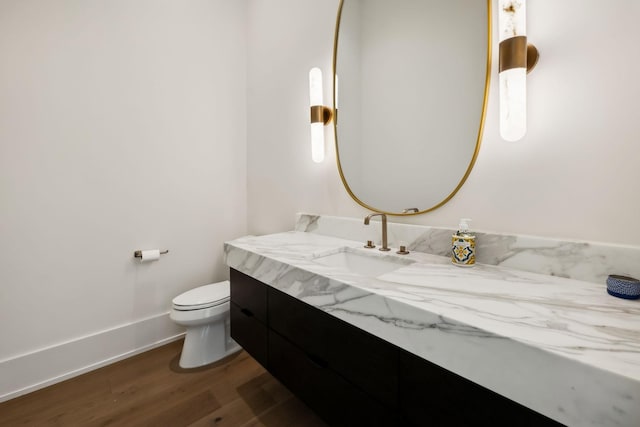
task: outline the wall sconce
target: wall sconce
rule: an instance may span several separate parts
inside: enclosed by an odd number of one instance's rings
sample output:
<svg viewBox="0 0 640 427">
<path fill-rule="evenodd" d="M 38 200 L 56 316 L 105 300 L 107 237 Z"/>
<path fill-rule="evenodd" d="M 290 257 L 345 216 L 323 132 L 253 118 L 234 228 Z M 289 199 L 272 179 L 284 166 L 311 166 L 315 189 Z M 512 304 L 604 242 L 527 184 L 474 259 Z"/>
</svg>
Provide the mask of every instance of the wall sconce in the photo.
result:
<svg viewBox="0 0 640 427">
<path fill-rule="evenodd" d="M 510 141 L 516 141 L 522 138 L 526 132 L 526 76 L 535 66 L 540 56 L 535 46 L 527 43 L 526 30 L 526 0 L 499 0 L 499 71 L 500 93 L 500 133 L 503 139 Z"/>
<path fill-rule="evenodd" d="M 324 126 L 331 121 L 333 114 L 331 109 L 323 105 L 322 71 L 318 68 L 312 68 L 309 73 L 310 99 L 311 144 L 312 158 L 314 162 L 319 163 L 323 161 L 325 155 L 324 132 Z"/>
</svg>

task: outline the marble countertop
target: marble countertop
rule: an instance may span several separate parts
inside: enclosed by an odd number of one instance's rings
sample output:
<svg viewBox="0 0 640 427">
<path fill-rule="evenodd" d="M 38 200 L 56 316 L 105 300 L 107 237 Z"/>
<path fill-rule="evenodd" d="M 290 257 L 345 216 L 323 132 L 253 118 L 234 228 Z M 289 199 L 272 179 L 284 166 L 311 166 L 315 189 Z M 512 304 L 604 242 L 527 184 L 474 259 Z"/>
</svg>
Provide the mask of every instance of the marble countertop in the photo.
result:
<svg viewBox="0 0 640 427">
<path fill-rule="evenodd" d="M 472 268 L 462 268 L 452 265 L 447 257 L 414 252 L 408 255 L 399 255 L 363 248 L 361 242 L 296 231 L 262 236 L 248 236 L 225 243 L 225 260 L 229 266 L 242 272 L 430 361 L 567 425 L 620 426 L 640 426 L 640 300 L 630 301 L 608 296 L 604 285 L 480 264 Z M 346 250 L 378 257 L 397 257 L 414 262 L 392 272 L 375 277 L 368 277 L 315 262 L 314 258 Z"/>
</svg>

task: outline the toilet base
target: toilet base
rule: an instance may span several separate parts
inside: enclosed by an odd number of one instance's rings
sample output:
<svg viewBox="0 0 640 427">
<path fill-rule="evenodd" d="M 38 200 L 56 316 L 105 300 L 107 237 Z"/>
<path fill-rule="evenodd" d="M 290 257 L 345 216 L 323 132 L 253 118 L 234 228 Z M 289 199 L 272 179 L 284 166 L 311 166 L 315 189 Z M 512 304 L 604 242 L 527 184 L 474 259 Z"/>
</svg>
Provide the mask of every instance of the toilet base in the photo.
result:
<svg viewBox="0 0 640 427">
<path fill-rule="evenodd" d="M 179 366 L 186 369 L 195 368 L 210 364 L 241 350 L 241 348 L 229 335 L 229 320 L 224 321 L 188 328 L 186 334 L 180 359 Z"/>
</svg>

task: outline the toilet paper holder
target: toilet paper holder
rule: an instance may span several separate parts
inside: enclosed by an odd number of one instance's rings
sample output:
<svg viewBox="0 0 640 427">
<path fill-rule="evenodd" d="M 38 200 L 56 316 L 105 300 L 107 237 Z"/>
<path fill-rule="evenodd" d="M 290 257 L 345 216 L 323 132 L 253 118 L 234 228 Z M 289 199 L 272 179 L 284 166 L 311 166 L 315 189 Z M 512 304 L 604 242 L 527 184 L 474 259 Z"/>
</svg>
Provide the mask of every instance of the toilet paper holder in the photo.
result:
<svg viewBox="0 0 640 427">
<path fill-rule="evenodd" d="M 137 258 L 142 258 L 142 250 L 136 250 L 134 253 L 134 257 Z M 170 251 L 168 250 L 164 250 L 159 252 L 162 255 L 166 254 Z"/>
</svg>

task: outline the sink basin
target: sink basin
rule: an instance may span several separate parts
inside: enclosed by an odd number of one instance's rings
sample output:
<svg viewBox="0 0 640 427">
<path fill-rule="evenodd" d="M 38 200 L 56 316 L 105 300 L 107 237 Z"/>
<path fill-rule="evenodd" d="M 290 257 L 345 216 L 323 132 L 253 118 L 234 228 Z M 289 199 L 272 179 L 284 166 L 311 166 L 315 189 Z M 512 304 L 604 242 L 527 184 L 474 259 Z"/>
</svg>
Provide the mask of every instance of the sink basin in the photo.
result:
<svg viewBox="0 0 640 427">
<path fill-rule="evenodd" d="M 355 273 L 366 276 L 374 277 L 394 271 L 404 266 L 411 265 L 413 261 L 392 256 L 384 256 L 368 255 L 352 252 L 344 251 L 316 258 L 312 261 L 323 265 L 340 268 Z"/>
</svg>

